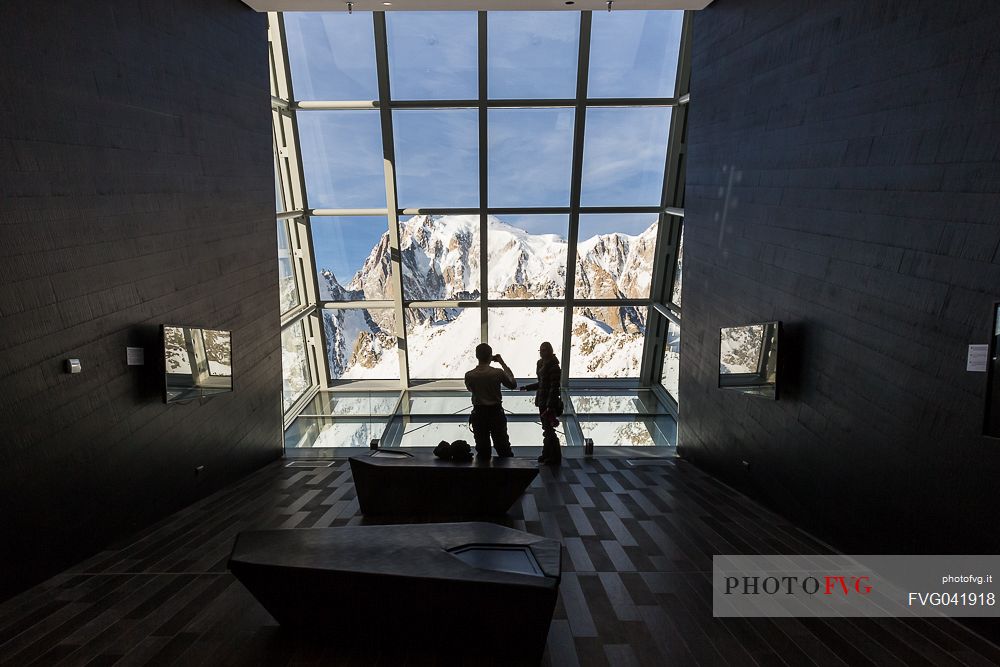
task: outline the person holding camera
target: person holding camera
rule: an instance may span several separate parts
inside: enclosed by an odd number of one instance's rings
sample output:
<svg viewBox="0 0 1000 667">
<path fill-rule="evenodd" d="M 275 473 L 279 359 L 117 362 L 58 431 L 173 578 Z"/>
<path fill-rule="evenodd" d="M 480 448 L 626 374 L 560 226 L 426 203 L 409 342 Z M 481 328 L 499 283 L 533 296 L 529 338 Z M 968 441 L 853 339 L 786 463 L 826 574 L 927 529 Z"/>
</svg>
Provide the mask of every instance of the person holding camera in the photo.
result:
<svg viewBox="0 0 1000 667">
<path fill-rule="evenodd" d="M 502 406 L 501 385 L 516 390 L 517 383 L 511 370 L 499 354 L 494 355 L 490 345 L 483 343 L 476 347 L 477 367 L 465 373 L 465 386 L 472 394 L 473 408 L 470 421 L 473 431 L 477 459 L 489 459 L 491 455 L 490 439 L 500 458 L 513 456 L 507 428 L 507 420 Z M 500 368 L 491 367 L 492 362 L 498 363 Z"/>
<path fill-rule="evenodd" d="M 548 465 L 559 465 L 561 461 L 560 442 L 555 430 L 559 423 L 558 416 L 562 414 L 563 406 L 561 395 L 561 368 L 552 346 L 549 342 L 542 342 L 539 348 L 540 357 L 536 365 L 536 374 L 538 381 L 521 387 L 523 391 L 536 390 L 534 403 L 538 409 L 543 431 L 543 450 L 538 462 Z"/>
</svg>

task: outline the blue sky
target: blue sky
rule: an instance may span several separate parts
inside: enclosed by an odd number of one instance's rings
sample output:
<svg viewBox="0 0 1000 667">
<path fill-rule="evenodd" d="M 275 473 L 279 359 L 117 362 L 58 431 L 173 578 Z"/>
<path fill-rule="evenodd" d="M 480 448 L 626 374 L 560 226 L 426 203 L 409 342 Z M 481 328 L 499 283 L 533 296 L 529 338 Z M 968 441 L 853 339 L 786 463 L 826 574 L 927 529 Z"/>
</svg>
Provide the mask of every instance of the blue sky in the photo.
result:
<svg viewBox="0 0 1000 667">
<path fill-rule="evenodd" d="M 568 206 L 570 202 L 572 151 L 575 111 L 571 109 L 491 109 L 487 112 L 489 205 L 499 207 L 550 206 Z"/>
<path fill-rule="evenodd" d="M 474 99 L 478 98 L 477 16 L 476 12 L 387 12 L 386 17 L 390 75 L 390 90 L 393 98 L 403 100 L 456 99 Z"/>
<path fill-rule="evenodd" d="M 346 217 L 315 216 L 310 219 L 313 243 L 313 251 L 318 269 L 331 269 L 340 284 L 346 286 L 382 236 L 388 230 L 386 216 L 368 216 Z"/>
<path fill-rule="evenodd" d="M 474 109 L 393 111 L 398 201 L 402 207 L 474 207 L 479 205 L 478 112 Z M 490 206 L 568 206 L 574 109 L 492 109 L 488 111 L 489 197 Z M 671 110 L 664 108 L 590 108 L 587 112 L 581 201 L 583 205 L 658 205 Z M 488 95 L 494 99 L 575 97 L 580 14 L 575 12 L 497 12 L 488 14 L 487 65 Z M 298 114 L 308 202 L 312 208 L 380 208 L 385 206 L 382 149 L 378 111 L 303 111 Z M 477 97 L 477 15 L 473 12 L 387 12 L 391 92 L 394 99 L 473 99 Z M 364 12 L 308 13 L 284 13 L 294 93 L 296 100 L 372 100 L 378 97 L 372 15 Z M 589 97 L 670 97 L 673 93 L 682 12 L 593 12 L 589 88 Z M 313 219 L 318 264 L 332 268 L 343 283 L 358 268 L 385 227 L 385 218 L 338 219 L 339 225 L 324 224 L 329 218 Z M 565 234 L 565 222 L 538 216 L 515 219 L 510 215 L 505 220 L 531 231 Z M 586 226 L 595 233 L 634 232 L 638 224 L 618 216 L 602 216 Z"/>
<path fill-rule="evenodd" d="M 393 112 L 393 125 L 397 174 L 397 196 L 400 207 L 476 207 L 479 201 L 478 132 L 478 111 L 474 109 L 449 109 L 445 110 L 397 110 Z"/>
<path fill-rule="evenodd" d="M 543 98 L 575 98 L 576 94 L 580 14 L 573 12 L 490 12 L 487 17 L 488 29 L 487 52 L 487 80 L 489 97 L 498 99 Z"/>
</svg>

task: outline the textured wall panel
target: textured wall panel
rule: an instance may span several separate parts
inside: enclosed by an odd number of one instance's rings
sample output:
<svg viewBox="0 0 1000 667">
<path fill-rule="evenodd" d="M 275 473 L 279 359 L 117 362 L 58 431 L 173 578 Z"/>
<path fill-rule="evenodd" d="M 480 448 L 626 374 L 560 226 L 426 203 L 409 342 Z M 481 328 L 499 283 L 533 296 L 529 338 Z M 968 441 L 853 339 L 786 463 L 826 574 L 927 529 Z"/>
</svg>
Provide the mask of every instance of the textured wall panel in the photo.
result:
<svg viewBox="0 0 1000 667">
<path fill-rule="evenodd" d="M 0 367 L 2 444 L 0 451 L 1 597 L 16 591 L 278 457 L 281 449 L 279 324 L 265 18 L 236 0 L 119 0 L 97 3 L 5 3 L 0 11 L 0 193 Z M 164 406 L 156 367 L 158 328 L 162 322 L 232 330 L 235 392 L 198 403 Z M 145 346 L 147 367 L 125 365 L 125 345 Z M 82 359 L 83 374 L 66 375 L 61 364 L 68 356 Z"/>
<path fill-rule="evenodd" d="M 981 437 L 986 374 L 965 372 L 966 345 L 988 342 L 991 304 L 1000 298 L 1000 6 L 995 2 L 801 2 L 793 0 L 717 0 L 695 16 L 687 177 L 680 439 L 682 454 L 797 518 L 846 549 L 874 552 L 1000 550 L 994 514 L 1000 469 L 1000 440 Z M 719 327 L 774 319 L 785 322 L 786 393 L 775 403 L 717 390 Z"/>
</svg>

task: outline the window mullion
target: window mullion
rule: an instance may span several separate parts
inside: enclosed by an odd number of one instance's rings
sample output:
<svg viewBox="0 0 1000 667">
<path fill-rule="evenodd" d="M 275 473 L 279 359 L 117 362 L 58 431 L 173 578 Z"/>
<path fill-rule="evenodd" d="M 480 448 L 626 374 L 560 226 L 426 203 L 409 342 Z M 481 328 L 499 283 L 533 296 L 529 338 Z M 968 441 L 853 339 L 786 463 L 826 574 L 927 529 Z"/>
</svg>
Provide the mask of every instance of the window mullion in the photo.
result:
<svg viewBox="0 0 1000 667">
<path fill-rule="evenodd" d="M 569 226 L 567 241 L 566 295 L 561 356 L 563 378 L 569 378 L 571 371 L 572 324 L 573 320 L 575 290 L 577 247 L 579 228 L 584 136 L 586 115 L 586 103 L 589 67 L 592 15 L 590 11 L 583 11 L 581 15 L 579 45 L 571 179 Z"/>
<path fill-rule="evenodd" d="M 399 358 L 400 386 L 404 389 L 410 386 L 410 380 L 407 337 L 403 304 L 403 288 L 401 244 L 397 196 L 396 171 L 392 111 L 390 107 L 391 94 L 390 87 L 386 19 L 385 12 L 373 12 L 379 97 L 379 108 L 381 124 L 387 219 L 388 219 L 394 316 Z"/>
<path fill-rule="evenodd" d="M 479 11 L 478 16 L 478 90 L 479 148 L 479 194 L 480 244 L 480 320 L 481 342 L 489 341 L 489 328 L 487 302 L 489 281 L 488 252 L 488 140 L 488 112 L 487 99 L 488 95 L 487 64 L 488 24 L 486 11 Z"/>
</svg>

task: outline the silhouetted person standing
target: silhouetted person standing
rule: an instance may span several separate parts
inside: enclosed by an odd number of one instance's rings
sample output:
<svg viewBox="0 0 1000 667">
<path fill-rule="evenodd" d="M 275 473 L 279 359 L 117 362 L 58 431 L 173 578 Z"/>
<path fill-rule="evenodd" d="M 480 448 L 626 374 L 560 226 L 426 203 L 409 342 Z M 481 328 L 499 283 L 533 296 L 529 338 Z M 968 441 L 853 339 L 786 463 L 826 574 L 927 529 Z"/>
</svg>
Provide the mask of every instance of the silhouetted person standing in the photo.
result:
<svg viewBox="0 0 1000 667">
<path fill-rule="evenodd" d="M 523 390 L 536 390 L 535 405 L 539 410 L 543 431 L 543 451 L 538 461 L 544 464 L 557 465 L 561 463 L 560 443 L 555 428 L 559 423 L 557 417 L 561 403 L 561 369 L 550 342 L 542 342 L 539 348 L 540 358 L 536 365 L 536 374 L 538 382 L 523 386 Z"/>
<path fill-rule="evenodd" d="M 487 344 L 483 343 L 476 347 L 477 367 L 465 373 L 465 386 L 472 394 L 473 409 L 470 421 L 473 431 L 477 458 L 489 459 L 491 455 L 490 439 L 499 457 L 513 457 L 507 429 L 507 420 L 502 407 L 501 384 L 511 389 L 518 387 L 513 374 L 500 355 L 493 355 L 493 349 Z M 495 368 L 490 365 L 494 361 L 498 362 L 502 368 Z"/>
</svg>

